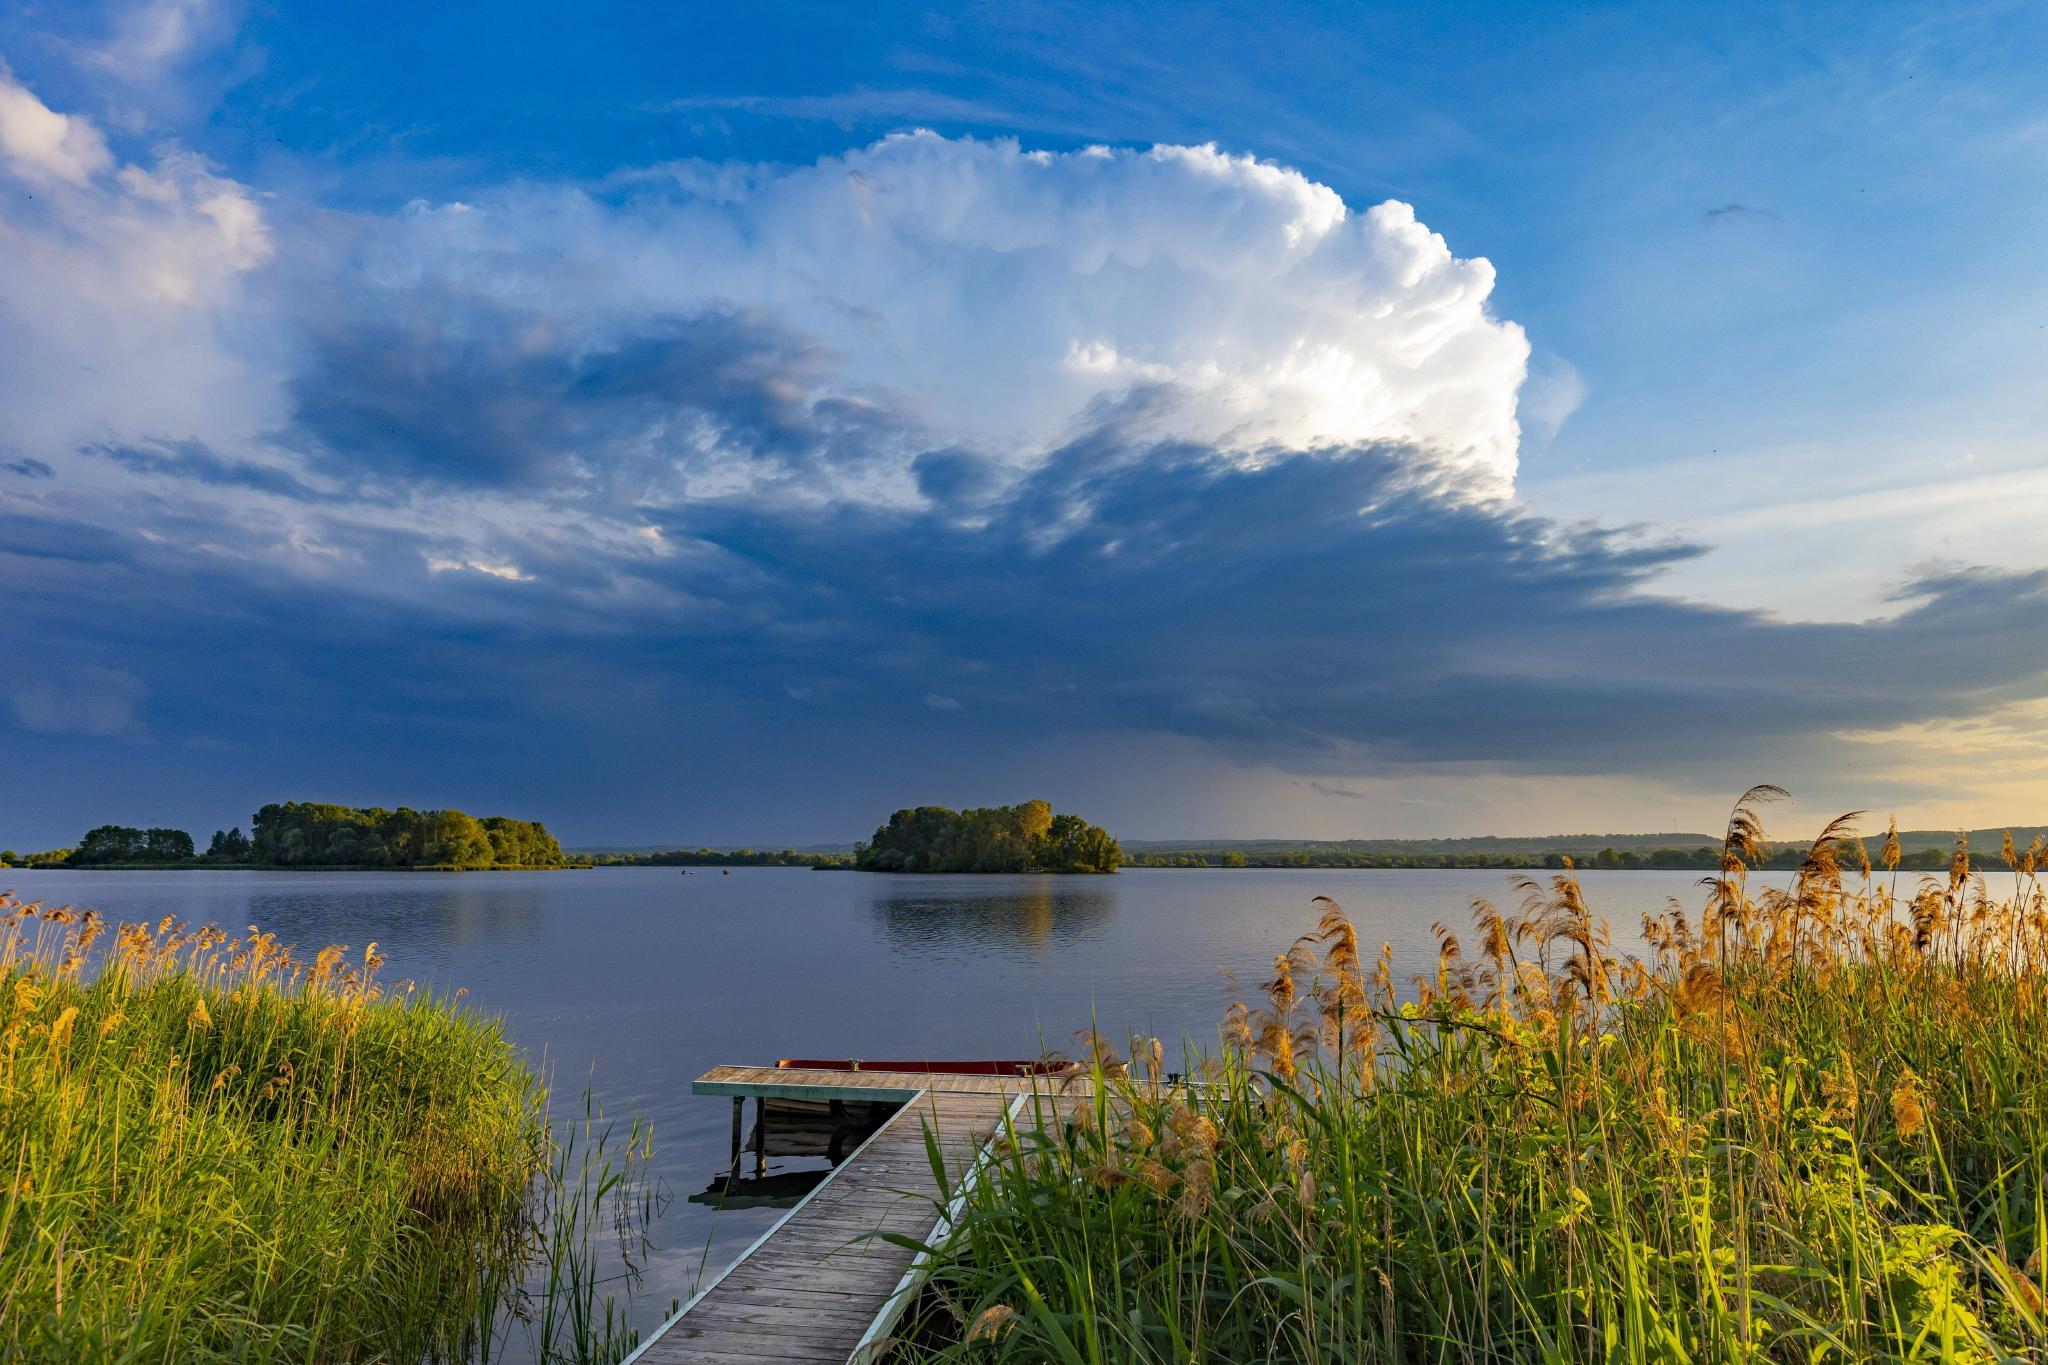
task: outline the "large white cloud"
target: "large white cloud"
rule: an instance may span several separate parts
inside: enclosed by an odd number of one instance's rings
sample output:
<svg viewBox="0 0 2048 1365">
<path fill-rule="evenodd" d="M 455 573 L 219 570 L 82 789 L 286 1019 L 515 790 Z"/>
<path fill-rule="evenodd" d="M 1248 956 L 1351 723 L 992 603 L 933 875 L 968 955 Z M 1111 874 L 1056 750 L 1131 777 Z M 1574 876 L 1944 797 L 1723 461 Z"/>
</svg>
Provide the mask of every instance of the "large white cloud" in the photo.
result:
<svg viewBox="0 0 2048 1365">
<path fill-rule="evenodd" d="M 88 120 L 52 111 L 24 87 L 8 79 L 0 68 L 0 161 L 14 174 L 35 184 L 62 182 L 80 186 L 111 163 L 111 156 L 99 131 Z"/>
<path fill-rule="evenodd" d="M 273 254 L 272 238 L 257 195 L 172 143 L 155 148 L 148 165 L 118 162 L 101 131 L 82 116 L 54 111 L 0 68 L 0 414 L 0 442 L 42 457 L 64 458 L 72 445 L 95 440 L 164 437 L 237 440 L 276 417 L 276 360 L 267 354 L 277 304 L 250 289 L 251 273 Z"/>
<path fill-rule="evenodd" d="M 1527 345 L 1520 329 L 1488 312 L 1494 272 L 1484 259 L 1460 259 L 1397 201 L 1353 213 L 1335 192 L 1287 169 L 1203 146 L 1040 153 L 1015 144 L 906 133 L 799 168 L 694 163 L 624 171 L 598 185 L 518 184 L 379 216 L 266 197 L 168 142 L 137 156 L 82 116 L 55 111 L 0 71 L 0 444 L 59 468 L 37 499 L 107 525 L 130 523 L 138 491 L 265 521 L 304 573 L 336 573 L 335 526 L 435 531 L 448 564 L 516 565 L 507 535 L 641 544 L 647 507 L 718 494 L 917 502 L 915 459 L 936 450 L 987 470 L 990 492 L 1115 413 L 1124 440 L 1184 439 L 1255 464 L 1298 451 L 1379 443 L 1413 448 L 1416 473 L 1481 498 L 1512 493 Z M 625 416 L 603 423 L 570 411 L 606 388 L 605 365 L 678 320 L 719 315 L 772 350 L 732 366 L 765 412 L 833 425 L 845 437 L 830 460 L 779 466 L 703 415 L 728 377 L 663 370 L 635 382 Z M 459 494 L 342 500 L 312 513 L 293 499 L 309 486 L 346 491 L 352 464 L 380 486 L 488 455 L 446 454 L 451 440 L 468 452 L 526 443 L 519 467 L 578 488 L 473 484 Z M 109 462 L 107 450 L 137 443 L 156 451 Z"/>
<path fill-rule="evenodd" d="M 826 347 L 829 382 L 853 396 L 887 395 L 943 441 L 959 441 L 1009 463 L 1026 464 L 1100 417 L 1102 405 L 1142 391 L 1151 433 L 1241 451 L 1386 441 L 1414 444 L 1482 494 L 1511 492 L 1517 461 L 1516 401 L 1529 350 L 1520 328 L 1488 312 L 1494 272 L 1484 259 L 1460 259 L 1398 201 L 1352 213 L 1335 192 L 1290 170 L 1207 147 L 1029 152 L 1008 141 L 955 140 L 917 131 L 797 169 L 683 165 L 628 176 L 600 191 L 522 188 L 473 203 L 415 206 L 374 257 L 373 275 L 386 286 L 480 291 L 506 306 L 581 327 L 593 340 L 648 313 L 726 306 L 764 317 Z"/>
</svg>

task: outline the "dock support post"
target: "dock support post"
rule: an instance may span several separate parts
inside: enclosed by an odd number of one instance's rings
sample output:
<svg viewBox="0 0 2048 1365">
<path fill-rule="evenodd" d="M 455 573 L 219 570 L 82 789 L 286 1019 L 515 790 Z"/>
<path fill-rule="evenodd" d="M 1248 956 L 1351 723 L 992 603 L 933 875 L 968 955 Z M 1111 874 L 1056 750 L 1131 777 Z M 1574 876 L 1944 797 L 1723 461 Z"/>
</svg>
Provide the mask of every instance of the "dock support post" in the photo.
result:
<svg viewBox="0 0 2048 1365">
<path fill-rule="evenodd" d="M 765 1156 L 767 1113 L 765 1096 L 756 1096 L 756 1124 L 753 1137 L 754 1173 L 757 1179 L 765 1175 Z"/>
<path fill-rule="evenodd" d="M 742 1148 L 744 1097 L 735 1095 L 733 1099 L 731 1131 L 730 1175 L 736 1179 L 739 1170 Z"/>
</svg>

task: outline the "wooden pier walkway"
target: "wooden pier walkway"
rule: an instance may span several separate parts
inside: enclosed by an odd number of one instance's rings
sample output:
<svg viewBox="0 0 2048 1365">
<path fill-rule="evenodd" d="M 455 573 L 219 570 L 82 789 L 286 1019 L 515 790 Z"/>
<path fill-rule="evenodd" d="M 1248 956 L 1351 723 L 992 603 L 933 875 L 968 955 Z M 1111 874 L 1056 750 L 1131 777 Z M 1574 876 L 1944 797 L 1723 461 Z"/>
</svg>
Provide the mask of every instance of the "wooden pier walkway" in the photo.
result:
<svg viewBox="0 0 2048 1365">
<path fill-rule="evenodd" d="M 1031 1103 L 1032 1078 L 719 1066 L 695 1082 L 696 1094 L 785 1099 L 879 1100 L 904 1106 L 717 1278 L 704 1287 L 627 1359 L 628 1365 L 733 1365 L 737 1362 L 870 1362 L 886 1352 L 888 1331 L 914 1291 L 919 1258 L 912 1250 L 863 1235 L 880 1229 L 930 1243 L 954 1210 L 942 1210 L 924 1134 L 935 1133 L 955 1195 L 1008 1113 Z"/>
</svg>

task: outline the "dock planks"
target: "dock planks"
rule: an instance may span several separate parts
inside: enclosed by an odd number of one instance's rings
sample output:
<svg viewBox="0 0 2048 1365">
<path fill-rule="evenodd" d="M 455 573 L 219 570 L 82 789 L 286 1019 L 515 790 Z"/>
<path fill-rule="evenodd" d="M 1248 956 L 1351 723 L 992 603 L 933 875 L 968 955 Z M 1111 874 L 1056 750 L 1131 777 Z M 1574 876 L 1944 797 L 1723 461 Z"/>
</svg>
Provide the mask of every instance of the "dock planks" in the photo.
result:
<svg viewBox="0 0 2048 1365">
<path fill-rule="evenodd" d="M 707 1095 L 765 1096 L 772 1098 L 906 1101 L 924 1093 L 1010 1095 L 1031 1091 L 1034 1081 L 1040 1090 L 1059 1084 L 1058 1077 L 944 1075 L 912 1072 L 856 1071 L 722 1065 L 711 1069 L 693 1083 L 693 1094 Z"/>
<path fill-rule="evenodd" d="M 901 1311 L 897 1296 L 916 1260 L 912 1250 L 862 1235 L 879 1229 L 927 1242 L 940 1222 L 939 1190 L 924 1140 L 927 1127 L 936 1135 L 951 1185 L 957 1187 L 1018 1097 L 1031 1092 L 1031 1079 L 719 1066 L 694 1085 L 697 1094 L 903 1100 L 905 1106 L 792 1211 L 628 1358 L 632 1365 L 727 1365 L 731 1362 L 846 1362 L 886 1311 Z"/>
</svg>

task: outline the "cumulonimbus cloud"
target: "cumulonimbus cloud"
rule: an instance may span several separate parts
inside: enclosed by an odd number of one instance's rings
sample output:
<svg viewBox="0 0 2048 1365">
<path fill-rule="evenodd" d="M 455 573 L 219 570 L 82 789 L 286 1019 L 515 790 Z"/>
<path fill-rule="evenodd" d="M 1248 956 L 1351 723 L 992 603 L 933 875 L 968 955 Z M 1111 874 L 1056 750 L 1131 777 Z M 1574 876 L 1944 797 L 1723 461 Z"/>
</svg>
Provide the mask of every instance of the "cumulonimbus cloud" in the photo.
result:
<svg viewBox="0 0 2048 1365">
<path fill-rule="evenodd" d="M 1142 394 L 1151 436 L 1269 457 L 1276 451 L 1379 442 L 1415 449 L 1471 492 L 1511 492 L 1517 461 L 1516 401 L 1529 350 L 1520 328 L 1491 314 L 1492 266 L 1458 256 L 1399 201 L 1353 212 L 1334 191 L 1292 170 L 1204 145 L 1050 152 L 915 131 L 795 169 L 676 165 L 623 177 L 606 189 L 523 189 L 476 202 L 417 207 L 376 240 L 369 273 L 403 298 L 465 302 L 526 320 L 544 348 L 606 348 L 655 316 L 723 310 L 770 325 L 814 348 L 820 394 L 890 407 L 935 443 L 962 445 L 1022 468 L 1099 420 L 1103 409 Z M 905 468 L 866 470 L 868 492 Z"/>
<path fill-rule="evenodd" d="M 261 195 L 168 143 L 124 165 L 99 129 L 4 81 L 0 236 L 34 268 L 0 290 L 15 444 L 52 463 L 89 450 L 201 442 L 225 459 L 317 471 L 331 480 L 504 489 L 655 503 L 740 492 L 901 503 L 957 491 L 970 465 L 990 494 L 1105 420 L 1252 461 L 1369 443 L 1412 451 L 1415 477 L 1482 500 L 1512 493 L 1519 441 L 1516 406 L 1529 351 L 1520 328 L 1491 314 L 1492 266 L 1458 256 L 1398 201 L 1358 211 L 1298 172 L 1207 146 L 1053 152 L 912 131 L 800 167 L 673 165 L 624 172 L 596 185 L 518 185 L 387 215 L 345 215 Z"/>
</svg>

